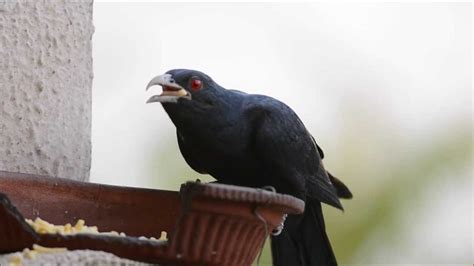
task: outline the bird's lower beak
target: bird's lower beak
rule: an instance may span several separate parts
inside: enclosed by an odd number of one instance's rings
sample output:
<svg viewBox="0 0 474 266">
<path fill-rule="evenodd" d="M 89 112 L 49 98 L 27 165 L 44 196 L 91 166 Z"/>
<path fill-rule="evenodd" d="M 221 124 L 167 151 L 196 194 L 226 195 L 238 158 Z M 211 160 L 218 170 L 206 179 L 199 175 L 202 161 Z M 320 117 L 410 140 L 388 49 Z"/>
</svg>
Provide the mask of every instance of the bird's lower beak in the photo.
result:
<svg viewBox="0 0 474 266">
<path fill-rule="evenodd" d="M 170 74 L 166 74 L 154 77 L 147 85 L 146 90 L 155 85 L 159 85 L 163 87 L 163 92 L 159 95 L 155 95 L 149 98 L 146 103 L 159 102 L 163 103 L 166 102 L 176 103 L 180 98 L 191 99 L 191 94 L 181 86 L 175 82 Z"/>
</svg>

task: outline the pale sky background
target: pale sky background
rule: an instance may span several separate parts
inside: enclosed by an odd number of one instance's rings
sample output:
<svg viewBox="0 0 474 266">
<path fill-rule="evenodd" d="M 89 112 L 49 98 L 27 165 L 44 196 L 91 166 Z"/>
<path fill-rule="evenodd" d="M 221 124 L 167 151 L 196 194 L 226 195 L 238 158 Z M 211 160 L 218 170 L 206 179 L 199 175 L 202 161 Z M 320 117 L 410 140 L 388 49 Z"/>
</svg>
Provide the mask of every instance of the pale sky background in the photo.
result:
<svg viewBox="0 0 474 266">
<path fill-rule="evenodd" d="M 338 148 L 338 138 L 353 126 L 367 128 L 359 140 L 375 139 L 396 150 L 395 140 L 412 145 L 413 149 L 425 142 L 428 136 L 450 131 L 450 125 L 463 122 L 472 123 L 471 4 L 448 5 L 444 4 L 243 4 L 95 3 L 94 8 L 94 22 L 93 51 L 94 65 L 91 181 L 121 185 L 179 189 L 159 180 L 170 177 L 157 176 L 155 182 L 150 182 L 149 160 L 159 147 L 174 142 L 174 127 L 159 104 L 145 105 L 152 92 L 145 92 L 145 86 L 152 77 L 173 68 L 188 68 L 202 70 L 224 87 L 272 96 L 285 102 L 295 110 L 324 149 L 334 157 Z M 410 258 L 429 263 L 473 262 L 472 181 L 464 183 L 453 182 L 441 183 L 420 193 L 424 196 L 419 209 L 407 215 L 404 224 L 416 219 L 418 224 L 400 235 L 398 242 L 383 243 L 376 237 L 370 241 L 379 243 L 377 252 L 361 251 L 357 263 L 403 263 L 403 258 L 391 252 L 394 244 Z M 186 166 L 176 146 L 169 156 L 176 157 Z M 472 167 L 460 169 L 458 174 L 472 176 Z M 189 170 L 190 176 L 177 177 L 184 181 L 198 176 Z M 373 124 L 384 131 L 371 130 Z M 440 237 L 450 242 L 440 244 Z M 360 114 L 358 121 L 352 119 Z"/>
</svg>

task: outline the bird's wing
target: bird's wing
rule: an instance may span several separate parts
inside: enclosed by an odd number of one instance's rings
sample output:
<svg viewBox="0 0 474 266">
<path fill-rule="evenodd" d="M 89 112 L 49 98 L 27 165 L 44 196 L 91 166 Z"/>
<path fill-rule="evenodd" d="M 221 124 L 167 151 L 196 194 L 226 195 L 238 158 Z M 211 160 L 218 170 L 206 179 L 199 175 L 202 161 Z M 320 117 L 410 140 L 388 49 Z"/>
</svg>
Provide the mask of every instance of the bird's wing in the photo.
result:
<svg viewBox="0 0 474 266">
<path fill-rule="evenodd" d="M 187 145 L 184 136 L 177 130 L 176 129 L 178 143 L 181 153 L 187 163 L 192 169 L 201 174 L 207 174 L 207 171 L 199 163 L 195 158 L 199 158 L 199 152 L 196 147 L 191 147 L 191 145 Z"/>
<path fill-rule="evenodd" d="M 324 159 L 324 153 L 322 149 L 316 142 L 313 136 L 311 135 L 310 134 L 313 143 L 316 147 L 320 156 L 321 159 Z"/>
<path fill-rule="evenodd" d="M 331 182 L 327 173 L 322 164 L 321 159 L 316 147 L 313 143 L 313 139 L 295 113 L 287 106 L 274 100 L 276 103 L 271 102 L 269 104 L 264 101 L 249 110 L 253 118 L 254 151 L 260 161 L 265 167 L 272 179 L 272 183 L 276 183 L 283 192 L 295 195 L 299 195 L 308 196 L 336 207 L 342 208 L 335 189 Z"/>
<path fill-rule="evenodd" d="M 327 174 L 331 182 L 336 189 L 338 197 L 341 198 L 347 199 L 351 199 L 353 196 L 351 192 L 347 186 L 340 180 L 327 171 Z M 317 148 L 319 154 L 322 160 L 324 157 L 324 153 L 322 149 L 316 142 L 313 136 L 311 135 L 314 144 Z"/>
</svg>

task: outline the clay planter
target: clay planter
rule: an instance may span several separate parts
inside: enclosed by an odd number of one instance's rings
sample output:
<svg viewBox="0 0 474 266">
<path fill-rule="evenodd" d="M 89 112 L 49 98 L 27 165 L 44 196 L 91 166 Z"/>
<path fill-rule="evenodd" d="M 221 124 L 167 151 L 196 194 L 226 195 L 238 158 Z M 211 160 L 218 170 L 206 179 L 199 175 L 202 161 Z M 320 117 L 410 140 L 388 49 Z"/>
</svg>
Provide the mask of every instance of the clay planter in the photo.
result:
<svg viewBox="0 0 474 266">
<path fill-rule="evenodd" d="M 19 251 L 36 243 L 43 246 L 56 247 L 66 247 L 71 250 L 78 249 L 102 250 L 122 257 L 151 263 L 189 265 L 250 265 L 259 253 L 268 234 L 280 224 L 285 213 L 294 214 L 304 212 L 304 202 L 291 196 L 278 194 L 264 190 L 217 184 L 204 184 L 190 181 L 182 186 L 180 192 L 104 185 L 42 176 L 0 172 L 0 202 L 0 254 Z M 84 219 L 88 225 L 97 225 L 100 231 L 115 231 L 127 233 L 127 237 L 88 235 L 84 234 L 80 235 L 67 236 L 36 233 L 24 222 L 24 218 L 34 219 L 38 217 L 55 224 L 75 223 L 79 219 Z M 137 236 L 159 237 L 161 231 L 168 231 L 169 242 L 158 242 L 138 239 Z"/>
</svg>

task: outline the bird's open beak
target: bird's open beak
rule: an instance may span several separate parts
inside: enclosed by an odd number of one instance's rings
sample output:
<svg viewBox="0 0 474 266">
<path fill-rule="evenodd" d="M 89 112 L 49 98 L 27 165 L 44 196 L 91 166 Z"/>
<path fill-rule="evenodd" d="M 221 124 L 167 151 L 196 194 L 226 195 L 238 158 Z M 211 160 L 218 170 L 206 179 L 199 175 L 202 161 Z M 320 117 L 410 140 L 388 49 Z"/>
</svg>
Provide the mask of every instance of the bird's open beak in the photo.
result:
<svg viewBox="0 0 474 266">
<path fill-rule="evenodd" d="M 159 95 L 155 95 L 149 98 L 146 103 L 159 102 L 163 103 L 166 102 L 176 103 L 180 98 L 191 99 L 191 94 L 181 86 L 174 81 L 171 74 L 166 74 L 154 77 L 147 85 L 146 90 L 155 85 L 159 85 L 163 87 L 163 92 Z"/>
</svg>

